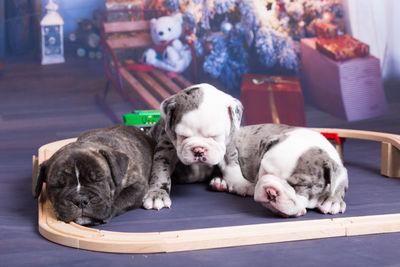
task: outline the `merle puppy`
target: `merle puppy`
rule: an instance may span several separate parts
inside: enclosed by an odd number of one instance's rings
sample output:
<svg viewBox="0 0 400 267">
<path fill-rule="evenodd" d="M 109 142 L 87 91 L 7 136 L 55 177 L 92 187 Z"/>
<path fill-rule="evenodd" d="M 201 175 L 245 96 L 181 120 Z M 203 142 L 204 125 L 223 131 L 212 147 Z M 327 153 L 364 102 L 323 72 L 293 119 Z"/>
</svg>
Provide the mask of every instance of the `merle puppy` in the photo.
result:
<svg viewBox="0 0 400 267">
<path fill-rule="evenodd" d="M 92 225 L 106 223 L 112 218 L 130 209 L 141 207 L 143 198 L 148 189 L 148 181 L 150 174 L 154 143 L 152 139 L 134 126 L 124 125 L 116 125 L 103 129 L 90 130 L 81 134 L 76 142 L 71 143 L 58 150 L 52 157 L 41 164 L 37 181 L 35 197 L 38 197 L 42 189 L 42 184 L 46 182 L 46 193 L 53 205 L 57 219 L 68 223 L 72 221 L 82 225 Z"/>
<path fill-rule="evenodd" d="M 161 103 L 160 111 L 162 117 L 149 133 L 157 141 L 153 161 L 149 191 L 144 198 L 144 209 L 159 209 L 171 206 L 171 200 L 169 195 L 171 186 L 171 181 L 184 183 L 199 182 L 204 182 L 213 176 L 216 166 L 220 169 L 224 178 L 228 180 L 233 180 L 239 194 L 252 194 L 253 185 L 243 178 L 237 160 L 237 152 L 232 142 L 234 133 L 239 129 L 242 115 L 242 107 L 241 102 L 211 85 L 203 83 L 191 86 L 168 98 Z"/>
<path fill-rule="evenodd" d="M 306 214 L 307 209 L 317 208 L 323 213 L 335 214 L 344 212 L 346 208 L 344 197 L 348 187 L 348 180 L 347 171 L 343 164 L 339 155 L 331 143 L 319 133 L 311 129 L 274 124 L 263 124 L 243 127 L 235 135 L 234 142 L 239 154 L 239 162 L 244 177 L 254 185 L 254 200 L 259 202 L 273 212 L 285 217 L 298 217 Z M 229 181 L 219 178 L 214 178 L 210 184 L 214 190 L 225 191 L 229 188 Z"/>
</svg>

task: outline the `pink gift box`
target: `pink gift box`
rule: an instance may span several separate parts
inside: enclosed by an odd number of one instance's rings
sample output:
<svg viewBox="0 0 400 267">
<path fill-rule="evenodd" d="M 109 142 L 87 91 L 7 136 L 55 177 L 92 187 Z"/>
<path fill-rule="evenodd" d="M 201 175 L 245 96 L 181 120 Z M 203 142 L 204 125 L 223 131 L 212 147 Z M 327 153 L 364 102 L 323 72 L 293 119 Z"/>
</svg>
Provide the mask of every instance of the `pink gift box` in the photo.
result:
<svg viewBox="0 0 400 267">
<path fill-rule="evenodd" d="M 365 57 L 351 59 L 344 61 L 335 61 L 322 54 L 316 49 L 315 38 L 301 39 L 301 73 L 302 87 L 317 107 L 330 114 L 349 121 L 360 120 L 379 116 L 388 112 L 387 103 L 382 84 L 381 73 L 379 61 L 376 57 L 370 55 Z"/>
</svg>

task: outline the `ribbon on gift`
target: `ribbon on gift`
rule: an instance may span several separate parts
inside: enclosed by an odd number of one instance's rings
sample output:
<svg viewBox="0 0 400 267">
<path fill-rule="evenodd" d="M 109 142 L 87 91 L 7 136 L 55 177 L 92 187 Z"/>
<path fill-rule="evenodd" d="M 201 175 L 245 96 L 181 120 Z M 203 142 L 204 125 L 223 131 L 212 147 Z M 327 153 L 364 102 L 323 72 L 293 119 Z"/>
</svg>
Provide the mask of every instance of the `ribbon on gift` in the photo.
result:
<svg viewBox="0 0 400 267">
<path fill-rule="evenodd" d="M 251 80 L 253 84 L 260 85 L 266 82 L 267 82 L 268 97 L 268 101 L 269 101 L 272 119 L 273 123 L 280 124 L 280 121 L 279 116 L 275 102 L 273 93 L 272 84 L 279 84 L 283 83 L 288 84 L 297 84 L 297 82 L 290 80 L 286 80 L 279 77 L 273 77 L 275 78 L 269 77 L 266 77 L 262 78 L 254 78 Z"/>
</svg>

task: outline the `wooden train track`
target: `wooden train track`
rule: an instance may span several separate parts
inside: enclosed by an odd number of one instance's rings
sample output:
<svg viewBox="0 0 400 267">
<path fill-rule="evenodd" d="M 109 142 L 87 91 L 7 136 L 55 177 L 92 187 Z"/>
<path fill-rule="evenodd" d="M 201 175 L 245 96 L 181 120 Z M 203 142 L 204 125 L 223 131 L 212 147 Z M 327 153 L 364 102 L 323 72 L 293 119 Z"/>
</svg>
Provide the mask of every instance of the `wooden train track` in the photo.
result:
<svg viewBox="0 0 400 267">
<path fill-rule="evenodd" d="M 65 223 L 56 219 L 51 203 L 42 194 L 39 199 L 39 233 L 47 239 L 59 244 L 76 248 L 97 251 L 119 253 L 154 253 L 183 251 L 249 245 L 322 238 L 352 236 L 383 233 L 400 232 L 400 213 L 394 214 L 314 220 L 259 224 L 174 231 L 139 233 L 126 233 L 100 230 L 81 226 L 74 223 Z M 338 129 L 314 129 L 320 131 L 338 133 L 341 138 L 352 138 L 382 142 L 382 174 L 392 177 L 400 177 L 400 135 L 366 131 Z M 33 156 L 33 183 L 35 184 L 39 164 L 48 158 L 62 146 L 75 140 L 75 138 L 55 142 L 42 146 L 38 152 L 38 157 Z M 44 186 L 42 192 L 46 191 Z"/>
</svg>

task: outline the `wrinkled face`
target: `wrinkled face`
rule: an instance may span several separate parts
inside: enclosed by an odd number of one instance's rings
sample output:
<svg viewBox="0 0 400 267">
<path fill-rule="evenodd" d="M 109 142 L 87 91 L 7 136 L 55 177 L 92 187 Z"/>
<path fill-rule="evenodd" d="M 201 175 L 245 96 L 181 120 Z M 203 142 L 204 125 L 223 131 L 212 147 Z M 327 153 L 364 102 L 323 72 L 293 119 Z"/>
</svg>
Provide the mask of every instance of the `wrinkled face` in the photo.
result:
<svg viewBox="0 0 400 267">
<path fill-rule="evenodd" d="M 191 111 L 183 116 L 181 121 L 177 126 L 175 130 L 176 136 L 176 145 L 178 157 L 184 164 L 189 165 L 196 163 L 204 163 L 210 165 L 215 165 L 222 161 L 226 151 L 226 141 L 229 135 L 231 124 L 227 108 L 213 107 L 209 102 L 209 105 L 206 104 L 200 105 L 199 109 Z"/>
<path fill-rule="evenodd" d="M 307 208 L 315 208 L 319 201 L 329 196 L 331 191 L 331 178 L 332 169 L 327 165 L 322 163 L 325 154 L 319 155 L 312 161 L 312 156 L 315 156 L 315 150 L 310 150 L 299 159 L 295 168 L 289 177 L 284 178 L 268 173 L 261 174 L 256 184 L 254 197 L 255 201 L 259 202 L 273 212 L 284 217 L 296 217 L 305 215 Z"/>
<path fill-rule="evenodd" d="M 106 160 L 97 153 L 84 151 L 74 153 L 63 159 L 57 161 L 50 165 L 47 171 L 47 178 L 46 191 L 54 207 L 57 218 L 65 222 L 73 221 L 82 225 L 102 223 L 110 217 L 114 190 L 114 185 L 112 182 L 111 174 Z"/>
<path fill-rule="evenodd" d="M 167 43 L 171 40 L 177 39 L 181 36 L 182 30 L 182 18 L 177 15 L 175 16 L 166 16 L 151 20 L 151 33 L 154 44 L 158 45 L 162 45 Z"/>
<path fill-rule="evenodd" d="M 304 195 L 300 192 L 296 192 L 296 188 L 301 190 L 301 185 L 291 185 L 284 179 L 282 179 L 273 175 L 265 175 L 260 177 L 257 183 L 255 188 L 254 199 L 257 202 L 259 202 L 274 213 L 284 217 L 296 217 L 304 215 L 308 206 L 308 197 Z"/>
<path fill-rule="evenodd" d="M 177 156 L 183 164 L 188 165 L 200 163 L 210 165 L 215 165 L 219 163 L 223 160 L 226 150 L 226 146 L 233 135 L 234 131 L 238 129 L 240 124 L 242 112 L 242 107 L 239 101 L 208 84 L 199 84 L 186 89 L 178 94 L 173 96 L 162 103 L 161 107 L 161 111 L 163 118 L 166 122 L 166 131 L 177 152 Z"/>
</svg>

